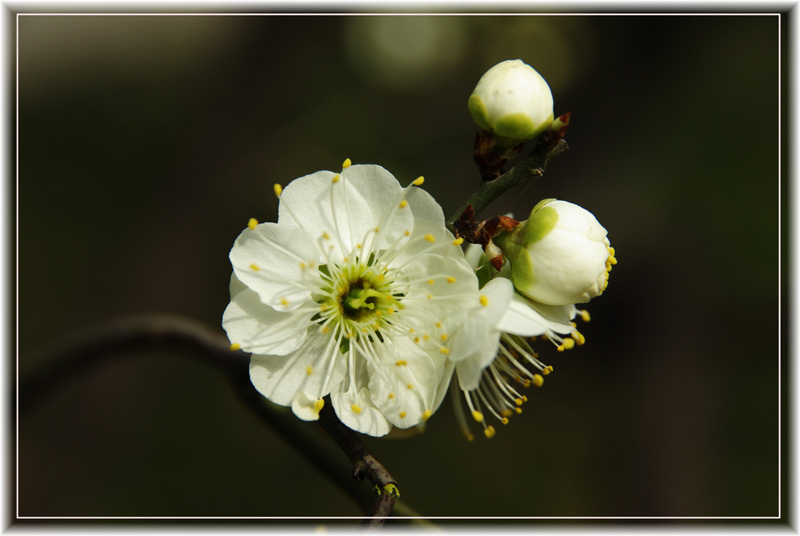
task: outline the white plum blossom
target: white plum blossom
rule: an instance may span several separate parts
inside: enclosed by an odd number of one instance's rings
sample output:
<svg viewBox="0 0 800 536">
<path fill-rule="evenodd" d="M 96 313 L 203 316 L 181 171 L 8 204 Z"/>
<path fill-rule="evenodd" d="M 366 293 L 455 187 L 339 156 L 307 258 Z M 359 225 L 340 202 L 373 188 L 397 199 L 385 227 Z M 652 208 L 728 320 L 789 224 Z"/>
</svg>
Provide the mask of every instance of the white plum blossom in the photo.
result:
<svg viewBox="0 0 800 536">
<path fill-rule="evenodd" d="M 524 140 L 536 137 L 550 126 L 554 119 L 552 93 L 546 81 L 537 71 L 519 59 L 502 61 L 489 69 L 480 79 L 468 100 L 468 108 L 473 119 L 478 126 L 497 135 L 516 140 Z"/>
<path fill-rule="evenodd" d="M 529 218 L 513 231 L 495 238 L 494 242 L 498 245 L 510 262 L 512 280 L 517 290 L 532 300 L 548 305 L 564 305 L 587 302 L 604 291 L 608 283 L 609 272 L 616 261 L 614 249 L 610 245 L 606 230 L 589 211 L 575 204 L 555 199 L 545 199 L 534 206 Z"/>
<path fill-rule="evenodd" d="M 576 344 L 583 344 L 584 339 L 572 321 L 577 314 L 585 321 L 589 320 L 588 312 L 576 309 L 573 305 L 555 306 L 538 303 L 528 299 L 516 292 L 511 281 L 491 268 L 480 247 L 473 244 L 468 247 L 466 257 L 479 272 L 497 275 L 483 285 L 464 322 L 453 335 L 452 352 L 449 357 L 454 363 L 458 382 L 453 382 L 452 387 L 457 419 L 464 435 L 472 441 L 461 401 L 463 396 L 471 417 L 483 426 L 484 433 L 489 439 L 495 435 L 495 428 L 486 422 L 487 412 L 505 425 L 509 416 L 522 411 L 520 407 L 527 399 L 517 387 L 542 386 L 544 376 L 554 370 L 540 361 L 528 342 L 529 337 L 543 336 L 557 345 L 559 351 L 572 348 Z"/>
<path fill-rule="evenodd" d="M 346 159 L 341 172 L 321 171 L 294 180 L 284 189 L 275 185 L 280 200 L 277 224 L 252 221 L 236 240 L 229 256 L 232 264 L 231 301 L 222 319 L 233 348 L 251 352 L 250 377 L 255 388 L 274 403 L 291 407 L 297 418 L 316 420 L 328 394 L 338 418 L 351 429 L 374 436 L 383 436 L 395 428 L 410 428 L 428 419 L 441 403 L 452 373 L 450 335 L 459 325 L 478 292 L 476 275 L 465 259 L 460 244 L 446 228 L 441 207 L 421 186 L 422 176 L 403 188 L 387 170 L 375 165 L 352 165 Z"/>
</svg>

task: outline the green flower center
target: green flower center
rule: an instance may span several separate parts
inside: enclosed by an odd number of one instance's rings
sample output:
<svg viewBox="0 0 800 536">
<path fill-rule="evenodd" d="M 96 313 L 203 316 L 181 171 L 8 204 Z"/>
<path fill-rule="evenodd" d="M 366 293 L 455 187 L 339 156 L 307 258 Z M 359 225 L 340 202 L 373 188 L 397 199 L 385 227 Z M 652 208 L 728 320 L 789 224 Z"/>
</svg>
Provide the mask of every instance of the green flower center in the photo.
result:
<svg viewBox="0 0 800 536">
<path fill-rule="evenodd" d="M 331 266 L 324 265 L 319 268 L 327 281 L 316 301 L 321 305 L 321 313 L 328 311 L 336 311 L 330 321 L 330 327 L 337 332 L 343 332 L 346 339 L 375 334 L 380 338 L 380 330 L 391 324 L 393 315 L 405 307 L 401 302 L 405 294 L 393 288 L 392 278 L 386 270 L 379 270 L 373 259 L 361 262 L 357 259 L 355 263 L 346 263 L 341 266 Z"/>
</svg>

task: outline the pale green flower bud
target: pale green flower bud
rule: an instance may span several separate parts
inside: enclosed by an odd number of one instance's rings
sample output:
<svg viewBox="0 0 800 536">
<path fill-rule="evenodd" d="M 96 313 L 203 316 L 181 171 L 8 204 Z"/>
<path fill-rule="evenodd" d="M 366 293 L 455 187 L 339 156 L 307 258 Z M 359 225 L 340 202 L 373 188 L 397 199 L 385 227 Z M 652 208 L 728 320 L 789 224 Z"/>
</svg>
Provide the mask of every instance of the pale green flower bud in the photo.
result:
<svg viewBox="0 0 800 536">
<path fill-rule="evenodd" d="M 546 199 L 537 204 L 531 212 L 530 217 L 512 232 L 501 235 L 494 239 L 511 263 L 511 278 L 518 291 L 532 300 L 549 305 L 564 305 L 587 302 L 604 291 L 608 283 L 608 274 L 616 260 L 605 229 L 590 212 L 573 203 L 552 199 Z"/>
<path fill-rule="evenodd" d="M 478 82 L 468 102 L 468 108 L 473 119 L 480 127 L 497 135 L 517 140 L 532 139 L 548 128 L 554 119 L 552 94 L 547 83 L 538 72 L 519 59 L 504 61 L 489 69 Z"/>
</svg>

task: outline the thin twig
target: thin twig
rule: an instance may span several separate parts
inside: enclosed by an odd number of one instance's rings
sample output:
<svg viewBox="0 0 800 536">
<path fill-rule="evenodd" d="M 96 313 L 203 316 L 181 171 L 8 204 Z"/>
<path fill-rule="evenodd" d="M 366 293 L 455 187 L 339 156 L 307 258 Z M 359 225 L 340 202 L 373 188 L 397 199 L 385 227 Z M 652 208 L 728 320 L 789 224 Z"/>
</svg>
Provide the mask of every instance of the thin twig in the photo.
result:
<svg viewBox="0 0 800 536">
<path fill-rule="evenodd" d="M 172 346 L 184 350 L 191 350 L 190 355 L 221 370 L 232 383 L 234 391 L 240 401 L 305 457 L 315 467 L 363 508 L 372 503 L 368 520 L 372 526 L 380 525 L 395 504 L 396 497 L 385 490 L 387 484 L 396 484 L 386 469 L 376 460 L 356 434 L 344 426 L 330 409 L 323 411 L 320 424 L 348 456 L 353 464 L 352 471 L 340 457 L 334 455 L 315 428 L 300 421 L 288 412 L 269 403 L 253 387 L 249 378 L 249 355 L 240 351 L 231 351 L 228 341 L 223 335 L 196 321 L 169 314 L 149 314 L 136 317 L 128 317 L 110 321 L 71 336 L 48 347 L 29 353 L 26 358 L 47 364 L 44 368 L 23 378 L 18 385 L 20 397 L 19 414 L 23 416 L 34 410 L 60 385 L 106 359 L 131 350 L 152 347 Z M 380 488 L 378 499 L 367 489 L 353 480 L 341 478 L 350 472 L 359 480 L 364 477 Z M 398 509 L 407 516 L 420 517 L 406 505 L 398 504 Z"/>
<path fill-rule="evenodd" d="M 493 201 L 517 184 L 527 179 L 532 180 L 541 176 L 550 158 L 564 151 L 568 145 L 562 138 L 555 141 L 543 135 L 536 146 L 526 157 L 495 180 L 483 182 L 479 188 L 447 219 L 447 227 L 453 232 L 453 224 L 470 204 L 473 208 L 476 216 Z"/>
<path fill-rule="evenodd" d="M 389 517 L 398 495 L 397 483 L 388 471 L 372 454 L 354 432 L 342 424 L 328 404 L 320 411 L 320 424 L 343 450 L 353 464 L 353 479 L 360 480 L 366 478 L 373 484 L 379 495 L 363 524 L 367 526 L 376 526 L 381 524 L 384 518 Z"/>
</svg>

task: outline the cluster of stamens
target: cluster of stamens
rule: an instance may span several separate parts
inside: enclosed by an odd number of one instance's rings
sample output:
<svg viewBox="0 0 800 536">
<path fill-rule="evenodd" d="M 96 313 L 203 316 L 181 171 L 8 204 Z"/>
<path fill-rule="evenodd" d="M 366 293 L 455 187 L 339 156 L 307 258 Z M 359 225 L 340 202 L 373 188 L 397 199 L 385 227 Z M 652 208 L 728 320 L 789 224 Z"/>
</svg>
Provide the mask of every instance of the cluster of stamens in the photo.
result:
<svg viewBox="0 0 800 536">
<path fill-rule="evenodd" d="M 553 371 L 553 367 L 545 364 L 538 359 L 538 354 L 532 349 L 530 343 L 537 337 L 523 337 L 502 332 L 496 359 L 483 371 L 478 388 L 468 391 L 461 391 L 472 419 L 482 425 L 484 435 L 488 438 L 495 437 L 496 429 L 486 422 L 486 411 L 503 424 L 508 424 L 511 416 L 522 413 L 522 405 L 529 400 L 518 388 L 541 387 L 545 377 Z M 568 337 L 562 338 L 553 332 L 541 337 L 546 340 L 551 340 L 560 352 L 584 344 L 586 338 L 574 328 Z M 456 403 L 456 418 L 464 436 L 471 442 L 474 438 L 469 427 L 459 396 L 453 396 Z M 580 310 L 576 312 L 584 322 L 590 320 L 588 311 Z M 454 384 L 452 388 L 457 389 Z"/>
</svg>

